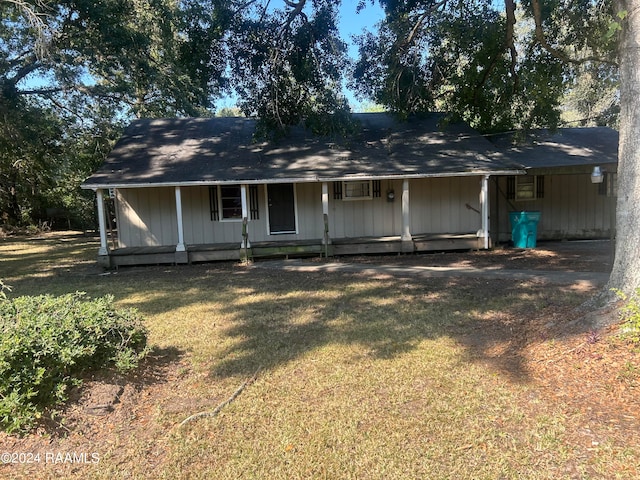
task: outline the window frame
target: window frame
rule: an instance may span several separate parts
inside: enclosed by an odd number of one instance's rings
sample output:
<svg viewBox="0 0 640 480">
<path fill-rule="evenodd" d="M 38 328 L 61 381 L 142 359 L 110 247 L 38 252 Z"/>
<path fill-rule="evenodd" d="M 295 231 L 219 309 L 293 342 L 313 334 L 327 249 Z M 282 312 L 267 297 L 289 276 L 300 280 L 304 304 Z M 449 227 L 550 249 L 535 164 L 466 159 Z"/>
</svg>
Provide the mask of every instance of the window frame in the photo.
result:
<svg viewBox="0 0 640 480">
<path fill-rule="evenodd" d="M 528 175 L 521 176 L 515 176 L 515 201 L 531 201 L 537 199 L 536 192 L 536 176 Z M 523 187 L 527 188 L 524 191 L 528 194 L 530 191 L 530 196 L 522 196 L 523 193 Z M 526 179 L 526 182 L 521 181 Z"/>
<path fill-rule="evenodd" d="M 242 194 L 243 184 L 218 185 L 209 186 L 209 196 L 210 218 L 212 222 L 239 222 L 243 221 L 242 214 Z M 222 188 L 239 187 L 240 217 L 236 217 L 224 218 L 222 204 Z M 258 189 L 258 185 L 252 184 L 247 187 L 247 207 L 249 220 L 260 220 L 260 206 Z M 236 197 L 227 197 L 231 199 Z"/>
<path fill-rule="evenodd" d="M 507 198 L 515 201 L 522 202 L 539 200 L 544 198 L 544 191 L 545 175 L 522 175 L 520 176 L 512 176 L 508 177 L 507 192 Z M 523 186 L 527 187 L 525 191 L 531 194 L 523 197 Z"/>
<path fill-rule="evenodd" d="M 342 182 L 342 200 L 346 201 L 350 201 L 371 200 L 374 198 L 373 191 L 373 184 L 372 180 L 349 180 Z M 350 190 L 349 186 L 353 186 L 355 184 L 359 184 L 363 186 L 365 185 L 368 193 L 365 195 L 350 196 L 349 194 Z"/>
<path fill-rule="evenodd" d="M 242 185 L 232 184 L 234 185 L 219 185 L 217 191 L 218 195 L 219 215 L 219 221 L 224 222 L 242 222 Z M 237 196 L 223 196 L 223 189 L 232 189 L 230 188 L 237 189 Z M 235 206 L 231 207 L 224 207 L 224 199 L 228 200 L 230 199 L 239 203 Z M 225 210 L 230 210 L 239 211 L 239 216 L 225 217 Z"/>
</svg>

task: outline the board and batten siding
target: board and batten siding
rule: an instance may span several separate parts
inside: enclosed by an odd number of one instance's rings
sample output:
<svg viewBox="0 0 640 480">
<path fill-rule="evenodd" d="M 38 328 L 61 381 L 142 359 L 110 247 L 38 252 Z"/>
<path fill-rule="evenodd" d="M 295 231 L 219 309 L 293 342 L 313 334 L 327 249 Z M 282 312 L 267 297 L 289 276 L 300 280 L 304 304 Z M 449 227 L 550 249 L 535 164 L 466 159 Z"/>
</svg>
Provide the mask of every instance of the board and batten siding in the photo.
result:
<svg viewBox="0 0 640 480">
<path fill-rule="evenodd" d="M 132 189 L 118 189 L 116 198 L 118 226 L 118 243 L 121 248 L 131 247 L 160 246 L 176 245 L 178 241 L 175 190 L 171 188 L 158 187 L 156 188 Z"/>
<path fill-rule="evenodd" d="M 381 196 L 367 199 L 346 200 L 341 198 L 334 198 L 333 191 L 333 182 L 329 182 L 329 237 L 334 238 L 353 238 L 369 236 L 389 236 L 400 235 L 402 226 L 402 212 L 401 207 L 402 181 L 381 180 Z M 395 196 L 394 202 L 387 202 L 386 192 L 393 189 Z"/>
<path fill-rule="evenodd" d="M 223 243 L 236 243 L 239 245 L 242 239 L 242 220 L 229 220 L 215 221 L 211 219 L 211 209 L 209 187 L 204 186 L 202 187 L 181 187 L 183 210 L 183 224 L 185 239 L 185 243 L 189 245 Z"/>
<path fill-rule="evenodd" d="M 119 244 L 120 248 L 129 247 L 175 245 L 177 241 L 177 220 L 174 187 L 161 188 L 122 189 L 118 191 Z M 258 196 L 259 218 L 249 221 L 248 226 L 249 238 L 251 242 L 286 240 L 321 239 L 324 231 L 320 184 L 295 184 L 296 203 L 296 218 L 298 234 L 281 234 L 273 235 L 269 233 L 266 186 L 258 185 Z M 240 243 L 242 239 L 242 222 L 238 220 L 212 220 L 209 193 L 209 187 L 181 187 L 184 236 L 186 244 Z"/>
<path fill-rule="evenodd" d="M 529 201 L 506 200 L 503 193 L 507 191 L 505 176 L 499 179 L 499 188 L 496 200 L 498 211 L 500 240 L 505 241 L 511 237 L 511 228 L 508 211 L 541 211 L 541 216 L 537 228 L 537 238 L 541 240 L 608 238 L 615 215 L 613 209 L 615 198 L 598 194 L 598 185 L 591 183 L 590 174 L 562 174 L 560 175 L 544 175 L 544 197 Z"/>
<path fill-rule="evenodd" d="M 482 224 L 480 199 L 481 183 L 481 177 L 446 177 L 442 178 L 429 178 L 410 181 L 410 222 L 412 235 L 448 233 L 452 234 L 475 233 L 481 228 Z"/>
<path fill-rule="evenodd" d="M 296 200 L 296 221 L 298 234 L 270 234 L 268 224 L 267 185 L 257 185 L 258 211 L 258 218 L 248 220 L 248 233 L 250 242 L 255 242 L 298 239 L 321 239 L 323 230 L 321 199 L 321 186 L 317 184 L 298 184 L 294 185 Z M 209 187 L 182 187 L 184 218 L 185 240 L 186 244 L 208 244 L 242 242 L 242 222 L 237 220 L 222 221 L 211 220 L 209 197 Z"/>
<path fill-rule="evenodd" d="M 410 230 L 413 235 L 435 233 L 468 233 L 477 231 L 481 224 L 480 214 L 473 209 L 479 210 L 480 177 L 448 177 L 410 180 Z M 122 189 L 118 191 L 118 210 L 120 247 L 176 245 L 177 241 L 177 223 L 174 187 L 160 188 Z M 332 198 L 333 185 L 329 183 L 329 234 L 331 238 L 345 238 L 399 236 L 402 232 L 402 180 L 381 180 L 381 196 L 364 200 L 348 200 Z M 300 240 L 319 240 L 323 238 L 324 226 L 322 208 L 322 185 L 318 183 L 295 183 L 296 215 L 297 234 L 269 234 L 267 185 L 258 185 L 258 198 L 259 218 L 248 221 L 249 242 Z M 238 220 L 211 220 L 211 213 L 209 187 L 205 186 L 181 187 L 184 238 L 186 245 L 232 243 L 240 243 L 242 239 L 242 222 Z M 387 195 L 392 190 L 395 195 L 394 201 L 388 201 Z"/>
<path fill-rule="evenodd" d="M 436 178 L 413 179 L 409 181 L 409 197 L 410 231 L 412 235 L 451 233 L 476 233 L 481 227 L 479 198 L 481 187 L 481 177 L 446 177 Z M 381 180 L 381 197 L 364 200 L 347 200 L 333 199 L 330 192 L 330 229 L 329 233 L 332 238 L 337 238 L 398 236 L 402 234 L 402 180 Z M 396 195 L 392 202 L 387 201 L 387 194 L 390 190 Z"/>
</svg>

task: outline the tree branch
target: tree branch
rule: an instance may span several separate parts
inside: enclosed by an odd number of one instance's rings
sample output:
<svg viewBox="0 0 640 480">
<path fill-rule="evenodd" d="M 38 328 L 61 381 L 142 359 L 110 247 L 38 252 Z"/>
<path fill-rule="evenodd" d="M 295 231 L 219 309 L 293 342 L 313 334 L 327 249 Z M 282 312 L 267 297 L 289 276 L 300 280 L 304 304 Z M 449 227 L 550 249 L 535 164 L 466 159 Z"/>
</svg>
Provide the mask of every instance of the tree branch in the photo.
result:
<svg viewBox="0 0 640 480">
<path fill-rule="evenodd" d="M 67 86 L 51 87 L 47 87 L 25 90 L 18 90 L 16 94 L 25 96 L 28 95 L 40 95 L 47 96 L 52 95 L 57 93 L 75 91 L 87 94 L 97 94 L 104 97 L 111 97 L 111 95 L 106 94 L 100 95 L 100 87 L 92 87 L 84 85 L 75 85 L 71 87 Z"/>
<path fill-rule="evenodd" d="M 46 54 L 49 43 L 50 32 L 48 26 L 43 19 L 44 18 L 48 17 L 48 15 L 36 11 L 31 4 L 23 0 L 3 0 L 7 3 L 15 5 L 22 13 L 26 19 L 26 20 L 37 33 L 36 48 L 36 53 L 39 58 L 43 58 Z M 43 9 L 49 9 L 48 1 L 42 0 L 36 0 L 35 5 Z"/>
<path fill-rule="evenodd" d="M 513 92 L 517 91 L 519 80 L 518 74 L 516 70 L 517 60 L 517 50 L 515 46 L 514 36 L 514 32 L 516 21 L 515 11 L 516 5 L 514 0 L 505 0 L 506 26 L 506 46 L 510 52 L 511 58 L 510 71 L 514 80 Z"/>
<path fill-rule="evenodd" d="M 301 15 L 306 19 L 303 13 L 303 9 L 306 3 L 306 0 L 300 0 L 296 3 L 289 0 L 284 0 L 285 4 L 293 9 L 293 10 L 289 12 L 286 22 L 282 29 L 280 36 L 289 31 L 293 22 L 297 16 Z"/>
<path fill-rule="evenodd" d="M 267 0 L 266 4 L 264 6 L 260 19 L 258 23 L 261 25 L 267 13 L 268 8 L 271 0 Z"/>
<path fill-rule="evenodd" d="M 42 66 L 42 63 L 34 58 L 31 62 L 25 65 L 18 69 L 16 73 L 10 78 L 5 79 L 14 86 L 21 80 Z"/>
<path fill-rule="evenodd" d="M 242 392 L 247 386 L 255 382 L 260 371 L 261 366 L 254 374 L 251 378 L 247 380 L 226 400 L 220 404 L 212 411 L 207 411 L 194 414 L 188 417 L 182 421 L 179 425 L 179 427 L 182 427 L 188 423 L 199 418 L 206 417 L 214 417 L 226 406 L 235 400 Z"/>
<path fill-rule="evenodd" d="M 431 13 L 441 7 L 445 7 L 448 0 L 440 0 L 434 2 L 428 9 L 418 15 L 418 17 L 414 25 L 406 39 L 402 42 L 401 47 L 404 47 L 412 44 L 415 38 L 422 27 L 425 21 Z"/>
<path fill-rule="evenodd" d="M 432 11 L 425 11 L 419 16 L 410 33 L 407 37 L 403 43 L 404 45 L 408 45 L 412 44 L 419 30 L 422 26 L 425 20 Z"/>
</svg>

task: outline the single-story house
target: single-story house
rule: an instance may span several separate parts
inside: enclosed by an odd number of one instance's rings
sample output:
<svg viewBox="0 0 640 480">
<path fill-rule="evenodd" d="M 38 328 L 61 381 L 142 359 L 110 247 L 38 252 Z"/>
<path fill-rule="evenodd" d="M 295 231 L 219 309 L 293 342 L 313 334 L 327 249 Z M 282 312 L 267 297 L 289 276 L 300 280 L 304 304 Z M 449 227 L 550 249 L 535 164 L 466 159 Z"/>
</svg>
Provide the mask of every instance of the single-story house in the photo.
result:
<svg viewBox="0 0 640 480">
<path fill-rule="evenodd" d="M 101 242 L 98 259 L 105 266 L 159 263 L 182 263 L 279 255 L 330 255 L 489 248 L 508 234 L 508 211 L 513 208 L 542 210 L 540 236 L 545 239 L 548 232 L 565 237 L 607 234 L 607 201 L 589 181 L 592 165 L 599 164 L 609 173 L 615 165 L 613 157 L 594 152 L 581 156 L 585 147 L 568 148 L 550 142 L 544 155 L 565 152 L 572 161 L 538 157 L 538 145 L 520 149 L 508 147 L 496 150 L 494 143 L 463 124 L 445 124 L 444 115 L 435 114 L 401 123 L 388 114 L 354 114 L 360 128 L 351 137 L 338 139 L 315 136 L 300 128 L 281 141 L 255 141 L 255 120 L 246 118 L 197 118 L 138 120 L 131 123 L 101 168 L 84 182 L 83 188 L 96 190 Z M 589 219 L 584 210 L 597 210 Z"/>
</svg>

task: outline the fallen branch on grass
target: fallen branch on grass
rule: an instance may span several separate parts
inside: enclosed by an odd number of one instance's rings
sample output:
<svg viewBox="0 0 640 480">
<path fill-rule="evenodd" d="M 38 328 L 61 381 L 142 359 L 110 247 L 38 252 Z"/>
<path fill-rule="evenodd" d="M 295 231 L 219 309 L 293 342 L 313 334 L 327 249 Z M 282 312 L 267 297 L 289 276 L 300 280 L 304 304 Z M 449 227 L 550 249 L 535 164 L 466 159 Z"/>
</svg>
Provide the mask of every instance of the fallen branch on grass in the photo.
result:
<svg viewBox="0 0 640 480">
<path fill-rule="evenodd" d="M 226 406 L 232 402 L 241 394 L 244 389 L 255 381 L 261 369 L 261 367 L 256 371 L 252 377 L 247 380 L 226 400 L 217 406 L 214 410 L 210 411 L 206 411 L 197 413 L 190 416 L 181 422 L 179 426 L 181 427 L 190 422 L 197 419 L 204 417 L 214 417 Z"/>
</svg>

